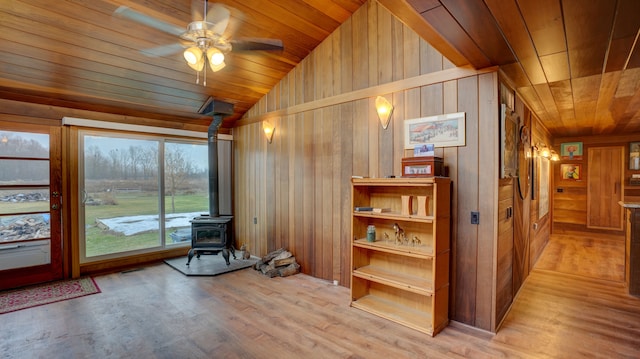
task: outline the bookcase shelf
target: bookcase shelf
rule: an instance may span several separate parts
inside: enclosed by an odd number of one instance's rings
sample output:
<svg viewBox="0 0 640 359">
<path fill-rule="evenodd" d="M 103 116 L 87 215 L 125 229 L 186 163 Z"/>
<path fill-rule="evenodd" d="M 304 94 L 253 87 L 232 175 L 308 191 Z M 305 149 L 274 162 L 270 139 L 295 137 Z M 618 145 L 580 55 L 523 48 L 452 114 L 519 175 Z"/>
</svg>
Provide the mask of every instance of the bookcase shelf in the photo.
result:
<svg viewBox="0 0 640 359">
<path fill-rule="evenodd" d="M 442 177 L 429 178 L 373 179 L 352 179 L 352 202 L 354 210 L 352 217 L 352 260 L 351 286 L 352 306 L 434 336 L 448 324 L 450 232 L 449 226 L 450 210 L 450 179 Z M 367 241 L 367 227 L 373 225 L 376 229 L 376 241 Z M 414 207 L 419 201 L 406 201 L 407 197 L 415 198 L 420 196 L 423 200 L 419 203 L 426 204 L 428 208 L 419 209 Z M 356 211 L 356 208 L 388 208 L 387 212 Z M 406 240 L 396 241 L 396 227 L 402 228 Z M 412 208 L 400 208 L 408 203 L 412 203 Z"/>
</svg>

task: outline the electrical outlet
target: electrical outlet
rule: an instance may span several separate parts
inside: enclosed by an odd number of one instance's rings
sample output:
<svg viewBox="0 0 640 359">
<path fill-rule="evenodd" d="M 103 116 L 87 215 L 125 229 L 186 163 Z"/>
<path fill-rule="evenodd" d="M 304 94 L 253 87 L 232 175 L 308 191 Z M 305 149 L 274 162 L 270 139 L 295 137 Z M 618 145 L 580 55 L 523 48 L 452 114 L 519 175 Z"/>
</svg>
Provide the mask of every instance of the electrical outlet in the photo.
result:
<svg viewBox="0 0 640 359">
<path fill-rule="evenodd" d="M 257 217 L 254 217 L 253 219 L 253 223 L 256 224 L 257 224 Z"/>
<path fill-rule="evenodd" d="M 472 211 L 471 214 L 471 224 L 479 224 L 479 212 L 475 211 Z"/>
</svg>

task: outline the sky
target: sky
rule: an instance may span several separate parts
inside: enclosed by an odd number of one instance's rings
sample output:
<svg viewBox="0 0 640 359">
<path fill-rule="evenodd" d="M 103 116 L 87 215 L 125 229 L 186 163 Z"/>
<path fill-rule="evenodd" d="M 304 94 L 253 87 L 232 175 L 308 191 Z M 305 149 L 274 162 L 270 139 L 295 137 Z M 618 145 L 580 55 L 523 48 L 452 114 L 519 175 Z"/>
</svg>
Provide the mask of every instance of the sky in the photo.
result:
<svg viewBox="0 0 640 359">
<path fill-rule="evenodd" d="M 38 142 L 45 148 L 49 148 L 49 134 L 33 133 L 22 132 L 4 131 L 0 131 L 0 140 L 2 140 L 6 137 L 8 139 L 14 138 L 16 137 L 20 137 L 27 140 L 34 140 Z"/>
<path fill-rule="evenodd" d="M 87 135 L 85 142 L 85 149 L 92 145 L 96 145 L 100 148 L 103 155 L 108 156 L 110 151 L 114 149 L 121 151 L 128 151 L 130 146 L 143 147 L 148 147 L 157 146 L 157 142 L 146 139 L 127 138 L 107 137 L 103 136 Z M 175 141 L 181 144 L 180 148 L 193 163 L 195 167 L 202 169 L 207 168 L 208 164 L 208 153 L 206 147 L 207 143 L 205 138 L 198 143 L 194 142 L 191 145 L 188 141 L 182 142 Z M 28 140 L 34 140 L 40 143 L 45 149 L 49 148 L 49 134 L 21 132 L 5 131 L 0 131 L 0 142 L 5 137 L 9 139 L 19 137 Z M 167 142 L 171 144 L 176 142 Z"/>
<path fill-rule="evenodd" d="M 88 148 L 93 145 L 98 146 L 101 150 L 102 154 L 108 157 L 111 150 L 123 151 L 127 152 L 131 146 L 143 148 L 157 148 L 159 142 L 147 139 L 121 138 L 98 136 L 88 135 L 85 138 L 84 149 Z M 190 159 L 195 167 L 199 169 L 207 168 L 208 164 L 207 154 L 208 155 L 206 139 L 199 143 L 180 142 L 180 148 L 184 153 L 186 158 Z M 175 142 L 167 142 L 168 145 Z"/>
</svg>

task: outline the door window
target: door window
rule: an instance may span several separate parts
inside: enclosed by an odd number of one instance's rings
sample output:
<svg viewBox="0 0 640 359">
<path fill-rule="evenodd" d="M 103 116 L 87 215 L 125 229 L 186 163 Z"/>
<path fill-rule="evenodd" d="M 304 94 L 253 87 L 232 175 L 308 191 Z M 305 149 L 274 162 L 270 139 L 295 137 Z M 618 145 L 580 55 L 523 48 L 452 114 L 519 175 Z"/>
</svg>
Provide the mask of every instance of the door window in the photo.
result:
<svg viewBox="0 0 640 359">
<path fill-rule="evenodd" d="M 49 134 L 18 132 L 0 132 L 0 187 L 0 244 L 31 241 L 38 239 L 50 238 L 49 190 Z"/>
</svg>

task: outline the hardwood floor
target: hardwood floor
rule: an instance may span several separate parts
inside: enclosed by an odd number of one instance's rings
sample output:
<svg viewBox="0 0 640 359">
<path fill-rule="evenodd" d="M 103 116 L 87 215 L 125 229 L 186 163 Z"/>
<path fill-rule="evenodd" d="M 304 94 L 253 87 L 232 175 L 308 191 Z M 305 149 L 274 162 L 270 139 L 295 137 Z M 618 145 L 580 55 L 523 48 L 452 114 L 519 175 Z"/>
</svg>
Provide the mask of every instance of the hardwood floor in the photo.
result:
<svg viewBox="0 0 640 359">
<path fill-rule="evenodd" d="M 356 309 L 349 307 L 349 289 L 301 274 L 285 278 L 266 278 L 250 268 L 215 277 L 186 277 L 163 263 L 138 270 L 95 277 L 103 293 L 0 315 L 0 357 L 7 358 L 377 358 L 640 358 L 640 298 L 628 296 L 622 282 L 547 269 L 534 269 L 526 281 L 502 327 L 495 336 L 455 323 L 433 338 Z M 555 237 L 541 257 L 549 262 L 547 255 L 555 255 Z M 588 255 L 595 256 L 599 251 L 590 251 Z M 619 271 L 618 267 L 610 267 L 611 272 Z M 571 260 L 562 253 L 563 261 Z"/>
<path fill-rule="evenodd" d="M 623 235 L 600 234 L 576 232 L 568 232 L 561 234 L 554 234 L 544 250 L 543 254 L 535 265 L 535 269 L 544 269 L 564 273 L 619 282 L 624 282 L 624 258 L 625 252 L 624 243 L 625 239 Z"/>
</svg>

